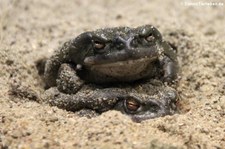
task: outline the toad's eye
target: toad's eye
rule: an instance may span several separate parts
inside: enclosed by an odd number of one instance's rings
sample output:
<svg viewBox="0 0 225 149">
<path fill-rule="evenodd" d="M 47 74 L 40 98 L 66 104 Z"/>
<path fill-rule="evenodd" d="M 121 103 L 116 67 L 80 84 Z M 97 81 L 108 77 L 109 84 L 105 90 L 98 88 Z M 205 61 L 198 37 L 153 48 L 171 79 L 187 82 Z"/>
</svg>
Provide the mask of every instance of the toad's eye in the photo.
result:
<svg viewBox="0 0 225 149">
<path fill-rule="evenodd" d="M 105 44 L 101 42 L 97 41 L 94 41 L 93 45 L 94 49 L 94 52 L 97 54 L 101 54 L 105 53 Z"/>
<path fill-rule="evenodd" d="M 155 41 L 154 40 L 155 38 L 151 32 L 147 37 L 144 38 L 149 42 Z"/>
<path fill-rule="evenodd" d="M 133 112 L 137 111 L 140 106 L 140 104 L 134 99 L 130 98 L 125 101 L 125 106 L 128 111 Z"/>
<path fill-rule="evenodd" d="M 97 49 L 103 49 L 105 46 L 105 44 L 97 41 L 95 41 L 94 44 L 94 48 Z"/>
</svg>

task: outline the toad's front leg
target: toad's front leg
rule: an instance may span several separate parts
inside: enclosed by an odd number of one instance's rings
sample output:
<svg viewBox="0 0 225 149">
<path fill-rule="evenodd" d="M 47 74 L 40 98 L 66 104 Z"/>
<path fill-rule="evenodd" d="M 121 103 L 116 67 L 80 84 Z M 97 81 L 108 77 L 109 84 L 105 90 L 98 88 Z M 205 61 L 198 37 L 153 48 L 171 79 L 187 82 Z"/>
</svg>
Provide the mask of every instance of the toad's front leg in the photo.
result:
<svg viewBox="0 0 225 149">
<path fill-rule="evenodd" d="M 93 110 L 99 113 L 112 109 L 113 107 L 117 102 L 120 98 L 121 94 L 116 92 L 111 91 L 110 93 L 108 89 L 102 89 L 90 90 L 80 91 L 75 94 L 66 94 L 59 91 L 56 87 L 49 88 L 51 89 L 46 90 L 42 97 L 44 102 L 49 104 L 52 106 L 56 106 L 59 108 L 64 109 L 68 111 L 72 111 L 75 112 L 84 109 L 88 109 Z"/>
<path fill-rule="evenodd" d="M 64 93 L 70 94 L 74 94 L 83 86 L 84 82 L 84 81 L 79 78 L 76 73 L 76 67 L 70 64 L 64 63 L 66 64 L 62 64 L 59 69 L 58 74 L 56 81 L 56 83 L 58 90 Z"/>
<path fill-rule="evenodd" d="M 177 57 L 175 51 L 171 48 L 167 42 L 163 41 L 162 44 L 162 48 L 163 46 L 165 56 L 164 57 L 161 61 L 161 63 L 160 61 L 163 71 L 163 81 L 166 82 L 171 83 L 177 78 L 178 68 L 179 70 L 178 65 Z"/>
</svg>

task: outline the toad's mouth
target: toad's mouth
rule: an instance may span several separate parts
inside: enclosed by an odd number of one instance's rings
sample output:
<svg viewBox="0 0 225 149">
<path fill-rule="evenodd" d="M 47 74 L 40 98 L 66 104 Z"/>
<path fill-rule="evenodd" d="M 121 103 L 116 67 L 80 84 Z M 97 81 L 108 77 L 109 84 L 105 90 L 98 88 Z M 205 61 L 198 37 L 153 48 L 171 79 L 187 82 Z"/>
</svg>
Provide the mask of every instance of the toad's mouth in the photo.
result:
<svg viewBox="0 0 225 149">
<path fill-rule="evenodd" d="M 119 81 L 121 77 L 123 82 L 124 81 L 135 80 L 140 79 L 140 76 L 150 70 L 151 70 L 149 67 L 154 59 L 151 57 L 152 58 L 147 57 L 143 57 L 145 58 L 142 58 L 134 60 L 121 61 L 110 63 L 103 64 L 93 65 L 90 67 L 89 68 L 91 71 L 96 73 L 97 74 L 103 74 L 107 76 L 111 76 L 111 77 L 119 79 Z"/>
<path fill-rule="evenodd" d="M 99 65 L 108 66 L 108 64 L 113 64 L 118 62 L 122 64 L 129 64 L 133 62 L 135 63 L 136 60 L 140 59 L 147 59 L 152 61 L 158 58 L 158 50 L 156 46 L 153 46 L 149 48 L 135 49 L 136 50 L 131 49 L 127 49 L 116 52 L 111 53 L 107 54 L 91 56 L 85 58 L 84 61 L 84 65 L 88 66 Z"/>
<path fill-rule="evenodd" d="M 101 56 L 89 57 L 85 59 L 86 68 L 93 72 L 97 74 L 101 74 L 107 76 L 109 76 L 113 78 L 117 78 L 118 80 L 122 79 L 122 81 L 127 81 L 140 79 L 143 76 L 148 72 L 151 71 L 151 65 L 153 61 L 157 60 L 158 56 L 158 53 L 156 49 L 148 50 L 150 49 L 146 50 L 134 51 L 121 51 L 116 53 L 103 56 Z"/>
</svg>

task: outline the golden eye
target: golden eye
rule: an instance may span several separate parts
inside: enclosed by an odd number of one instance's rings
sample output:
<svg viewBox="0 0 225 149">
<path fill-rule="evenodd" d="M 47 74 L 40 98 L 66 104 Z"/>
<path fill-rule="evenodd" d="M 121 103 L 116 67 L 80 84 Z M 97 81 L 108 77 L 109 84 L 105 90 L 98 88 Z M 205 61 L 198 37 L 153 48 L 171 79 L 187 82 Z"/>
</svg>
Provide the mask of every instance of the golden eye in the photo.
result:
<svg viewBox="0 0 225 149">
<path fill-rule="evenodd" d="M 154 40 L 155 38 L 152 33 L 148 35 L 145 39 L 150 42 Z"/>
<path fill-rule="evenodd" d="M 94 46 L 94 48 L 99 49 L 103 49 L 105 46 L 106 45 L 97 41 L 95 41 Z"/>
<path fill-rule="evenodd" d="M 140 105 L 136 100 L 132 99 L 127 99 L 126 102 L 126 106 L 129 111 L 137 111 L 140 106 Z"/>
</svg>

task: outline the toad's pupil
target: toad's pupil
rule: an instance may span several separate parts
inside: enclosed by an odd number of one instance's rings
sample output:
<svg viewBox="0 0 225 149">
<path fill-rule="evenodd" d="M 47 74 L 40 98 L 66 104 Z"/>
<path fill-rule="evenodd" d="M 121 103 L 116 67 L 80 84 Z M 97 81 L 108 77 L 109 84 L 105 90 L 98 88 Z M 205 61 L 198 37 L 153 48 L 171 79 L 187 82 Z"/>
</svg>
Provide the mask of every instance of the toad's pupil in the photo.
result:
<svg viewBox="0 0 225 149">
<path fill-rule="evenodd" d="M 94 45 L 94 46 L 96 49 L 100 49 L 104 48 L 105 45 L 101 43 L 96 42 Z"/>
<path fill-rule="evenodd" d="M 126 102 L 127 108 L 131 111 L 136 111 L 139 107 L 140 106 L 136 101 L 132 100 L 127 100 Z"/>
</svg>

